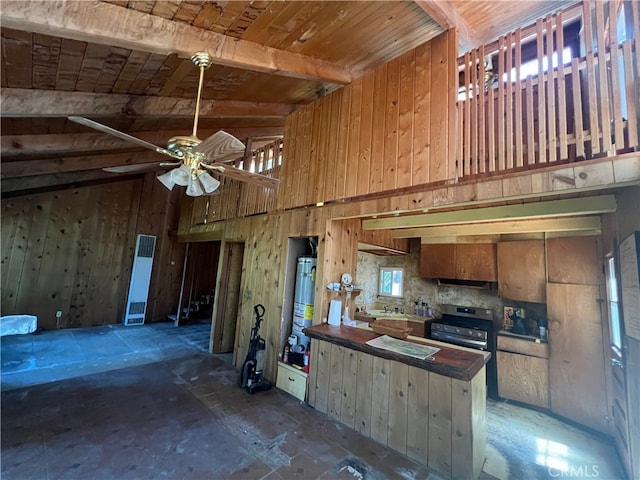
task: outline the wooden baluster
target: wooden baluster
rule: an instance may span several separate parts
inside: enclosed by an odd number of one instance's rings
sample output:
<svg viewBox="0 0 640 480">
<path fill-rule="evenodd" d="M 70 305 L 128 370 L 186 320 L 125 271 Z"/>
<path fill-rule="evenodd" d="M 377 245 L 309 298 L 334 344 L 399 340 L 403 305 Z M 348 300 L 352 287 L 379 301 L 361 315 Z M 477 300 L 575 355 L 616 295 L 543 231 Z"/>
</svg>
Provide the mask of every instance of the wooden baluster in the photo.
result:
<svg viewBox="0 0 640 480">
<path fill-rule="evenodd" d="M 484 173 L 486 170 L 486 156 L 485 147 L 486 143 L 485 134 L 485 123 L 486 119 L 485 114 L 486 93 L 485 74 L 485 61 L 484 46 L 479 47 L 479 60 L 480 64 L 479 75 L 479 86 L 478 90 L 479 96 L 479 103 L 478 142 L 478 164 L 480 173 Z"/>
<path fill-rule="evenodd" d="M 523 123 L 522 90 L 523 84 L 521 77 L 521 67 L 522 63 L 521 58 L 521 29 L 517 29 L 515 32 L 515 70 L 516 74 L 515 81 L 515 167 L 523 167 Z"/>
<path fill-rule="evenodd" d="M 558 119 L 559 135 L 560 151 L 559 155 L 561 160 L 566 160 L 568 157 L 567 126 L 567 117 L 566 112 L 567 108 L 564 65 L 563 58 L 564 43 L 562 13 L 558 12 L 556 19 L 556 47 L 558 58 Z"/>
<path fill-rule="evenodd" d="M 545 87 L 543 67 L 544 45 L 544 36 L 543 19 L 538 19 L 536 24 L 538 70 L 538 156 L 538 163 L 547 163 L 546 150 L 546 108 Z"/>
<path fill-rule="evenodd" d="M 637 147 L 639 138 L 638 131 L 638 113 L 640 113 L 640 108 L 638 105 L 638 97 L 636 93 L 636 89 L 640 79 L 637 74 L 634 81 L 634 76 L 632 52 L 632 44 L 633 40 L 629 39 L 623 43 L 623 52 L 625 83 L 625 87 L 627 106 L 629 147 Z"/>
<path fill-rule="evenodd" d="M 488 158 L 489 166 L 488 170 L 493 173 L 496 169 L 496 153 L 495 149 L 496 143 L 495 120 L 495 94 L 494 96 L 495 89 L 491 88 L 487 91 L 488 111 Z"/>
<path fill-rule="evenodd" d="M 464 152 L 462 166 L 461 170 L 462 176 L 466 176 L 471 173 L 470 168 L 470 162 L 472 161 L 470 145 L 471 143 L 471 108 L 470 110 L 471 101 L 470 82 L 471 76 L 470 69 L 471 71 L 470 64 L 471 58 L 469 52 L 467 52 L 464 57 L 465 67 L 464 79 L 465 83 L 464 87 L 465 95 L 465 104 L 464 141 Z"/>
<path fill-rule="evenodd" d="M 506 38 L 506 64 L 505 68 L 506 74 L 506 79 L 505 126 L 506 131 L 505 144 L 505 152 L 506 156 L 505 161 L 505 165 L 506 169 L 513 169 L 514 165 L 513 156 L 514 147 L 513 106 L 513 81 L 511 76 L 511 72 L 513 67 L 513 57 L 512 53 L 513 43 L 513 36 L 511 32 L 509 32 Z"/>
<path fill-rule="evenodd" d="M 588 104 L 589 106 L 589 118 L 591 145 L 591 156 L 600 152 L 600 131 L 598 121 L 598 109 L 596 79 L 594 64 L 592 24 L 591 10 L 592 10 L 591 0 L 584 0 L 583 5 L 583 19 L 584 33 L 586 52 Z"/>
<path fill-rule="evenodd" d="M 573 91 L 573 103 L 574 115 L 573 115 L 575 127 L 576 153 L 576 158 L 584 158 L 585 154 L 584 141 L 583 121 L 582 114 L 582 101 L 579 66 L 579 59 L 574 57 L 572 60 L 571 70 Z"/>
<path fill-rule="evenodd" d="M 505 83 L 504 76 L 505 72 L 504 49 L 505 38 L 500 36 L 499 40 L 498 63 L 498 116 L 497 120 L 498 140 L 497 150 L 498 156 L 498 167 L 499 171 L 505 171 Z"/>
<path fill-rule="evenodd" d="M 548 162 L 555 162 L 557 157 L 557 142 L 556 119 L 556 110 L 555 87 L 553 60 L 554 47 L 553 34 L 553 24 L 551 15 L 545 19 L 546 37 L 546 41 L 547 70 L 544 76 L 547 85 L 548 105 L 547 113 L 548 129 Z"/>
<path fill-rule="evenodd" d="M 527 128 L 527 165 L 533 165 L 536 163 L 535 140 L 534 110 L 532 78 L 529 75 L 525 81 L 526 116 Z"/>
<path fill-rule="evenodd" d="M 612 118 L 610 104 L 611 98 L 609 80 L 608 76 L 606 55 L 604 6 L 602 1 L 595 1 L 595 7 L 596 29 L 598 70 L 599 90 L 600 94 L 601 108 L 602 144 L 603 152 L 610 153 L 613 147 L 612 143 L 611 120 Z"/>
<path fill-rule="evenodd" d="M 612 102 L 611 107 L 612 120 L 614 129 L 614 151 L 625 147 L 622 114 L 621 110 L 622 106 L 620 91 L 619 60 L 619 53 L 620 51 L 617 39 L 617 16 L 611 12 L 616 9 L 610 4 L 609 14 L 610 56 L 610 75 Z"/>
</svg>

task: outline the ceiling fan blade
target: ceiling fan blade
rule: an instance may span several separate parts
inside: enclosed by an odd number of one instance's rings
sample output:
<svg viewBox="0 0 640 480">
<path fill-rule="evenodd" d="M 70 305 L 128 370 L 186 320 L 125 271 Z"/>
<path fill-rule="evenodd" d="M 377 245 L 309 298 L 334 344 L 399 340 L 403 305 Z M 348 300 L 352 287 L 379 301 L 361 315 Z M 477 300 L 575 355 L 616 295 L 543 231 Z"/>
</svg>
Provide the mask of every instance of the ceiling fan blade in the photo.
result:
<svg viewBox="0 0 640 480">
<path fill-rule="evenodd" d="M 144 163 L 146 164 L 127 165 L 110 167 L 106 167 L 101 170 L 113 173 L 125 173 L 143 171 L 149 171 L 154 170 L 160 167 L 161 165 L 157 163 Z"/>
<path fill-rule="evenodd" d="M 279 179 L 273 178 L 263 175 L 250 172 L 226 165 L 226 164 L 213 163 L 211 164 L 202 164 L 206 169 L 213 170 L 220 175 L 230 178 L 230 179 L 253 184 L 266 188 L 274 189 L 278 187 L 279 183 Z"/>
<path fill-rule="evenodd" d="M 149 142 L 127 134 L 89 119 L 83 117 L 73 116 L 69 116 L 68 119 L 80 124 L 109 134 L 124 140 L 155 151 L 162 154 L 178 159 L 182 158 L 181 156 L 171 151 L 153 144 Z"/>
<path fill-rule="evenodd" d="M 245 150 L 245 144 L 232 135 L 222 130 L 221 130 L 203 140 L 200 144 L 193 148 L 194 151 L 204 154 L 207 158 L 208 161 L 220 161 L 234 155 L 236 159 L 243 154 Z"/>
</svg>

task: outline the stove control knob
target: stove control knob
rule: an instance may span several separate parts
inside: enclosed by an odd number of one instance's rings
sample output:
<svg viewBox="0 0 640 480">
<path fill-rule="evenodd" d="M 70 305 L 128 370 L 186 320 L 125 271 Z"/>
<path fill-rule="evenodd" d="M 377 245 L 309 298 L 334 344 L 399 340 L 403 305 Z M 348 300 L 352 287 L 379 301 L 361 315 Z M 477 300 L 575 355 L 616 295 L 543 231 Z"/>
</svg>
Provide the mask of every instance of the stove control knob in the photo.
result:
<svg viewBox="0 0 640 480">
<path fill-rule="evenodd" d="M 478 337 L 482 337 L 482 335 L 479 331 L 477 334 Z"/>
<path fill-rule="evenodd" d="M 456 328 L 456 333 L 460 333 L 460 329 L 458 328 Z"/>
</svg>

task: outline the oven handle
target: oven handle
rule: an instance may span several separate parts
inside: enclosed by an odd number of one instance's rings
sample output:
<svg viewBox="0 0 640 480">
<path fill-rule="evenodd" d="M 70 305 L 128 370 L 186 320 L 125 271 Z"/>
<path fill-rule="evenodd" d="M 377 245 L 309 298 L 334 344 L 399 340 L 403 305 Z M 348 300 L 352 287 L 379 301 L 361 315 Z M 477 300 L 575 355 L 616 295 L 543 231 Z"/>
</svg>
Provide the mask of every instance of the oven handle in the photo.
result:
<svg viewBox="0 0 640 480">
<path fill-rule="evenodd" d="M 442 334 L 438 332 L 431 336 L 435 339 L 440 339 L 446 341 L 450 339 L 451 343 L 463 346 L 470 345 L 474 345 L 483 348 L 487 348 L 487 342 L 482 341 L 478 340 L 467 339 L 461 340 L 459 336 L 448 334 Z"/>
</svg>

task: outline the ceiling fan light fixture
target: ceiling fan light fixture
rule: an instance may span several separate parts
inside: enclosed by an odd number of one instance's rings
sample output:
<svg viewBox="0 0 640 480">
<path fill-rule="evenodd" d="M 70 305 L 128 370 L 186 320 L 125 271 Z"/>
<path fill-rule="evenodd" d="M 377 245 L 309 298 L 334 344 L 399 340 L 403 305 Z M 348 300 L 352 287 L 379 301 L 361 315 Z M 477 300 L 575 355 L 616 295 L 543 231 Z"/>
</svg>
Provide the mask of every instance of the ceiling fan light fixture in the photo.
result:
<svg viewBox="0 0 640 480">
<path fill-rule="evenodd" d="M 198 175 L 198 179 L 202 185 L 205 192 L 209 194 L 212 193 L 219 188 L 220 182 L 206 172 L 203 172 Z"/>
<path fill-rule="evenodd" d="M 171 178 L 177 185 L 184 186 L 188 185 L 192 176 L 192 172 L 190 167 L 184 164 L 179 167 L 174 169 L 170 172 L 171 174 Z"/>
<path fill-rule="evenodd" d="M 203 195 L 204 193 L 203 189 L 200 183 L 197 178 L 190 177 L 186 192 L 187 195 L 193 197 L 197 197 Z"/>
<path fill-rule="evenodd" d="M 157 178 L 168 190 L 172 190 L 176 183 L 172 178 L 173 174 L 173 170 L 158 176 Z"/>
</svg>

